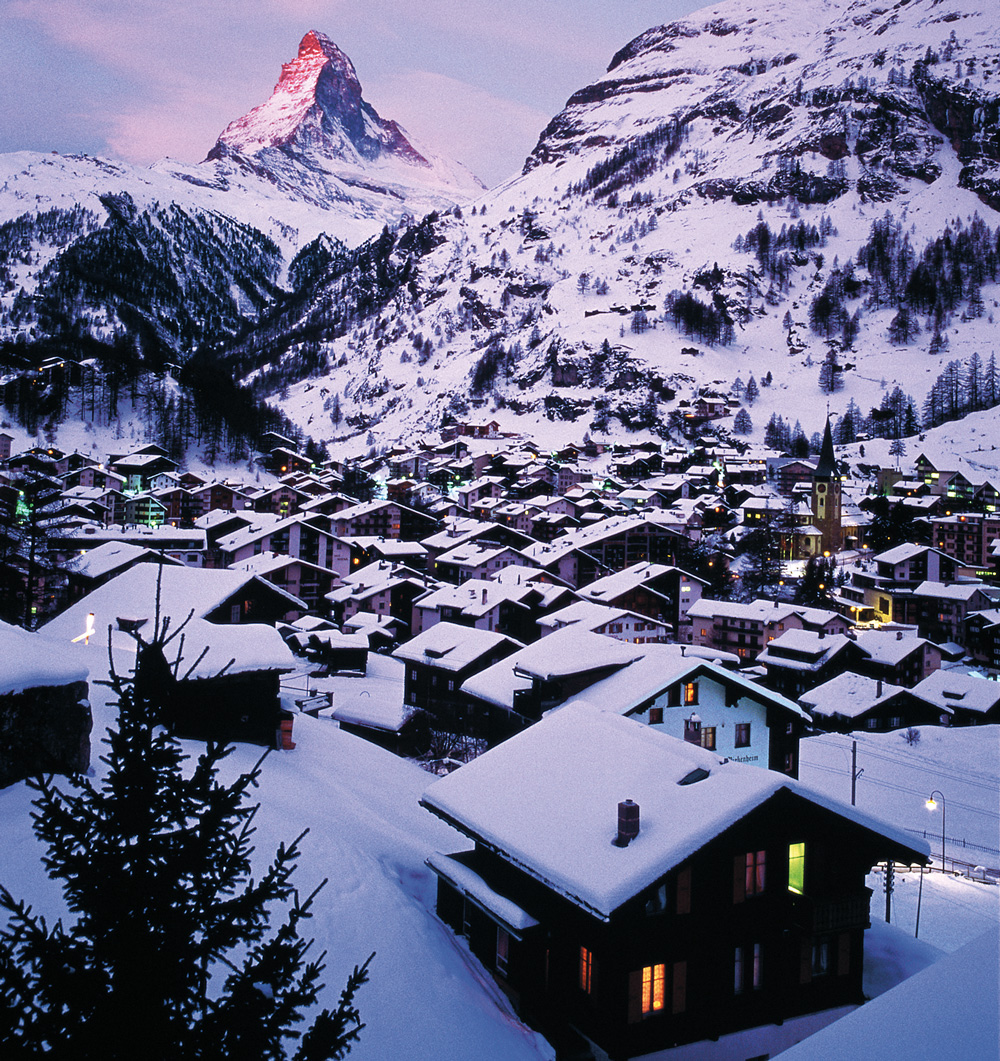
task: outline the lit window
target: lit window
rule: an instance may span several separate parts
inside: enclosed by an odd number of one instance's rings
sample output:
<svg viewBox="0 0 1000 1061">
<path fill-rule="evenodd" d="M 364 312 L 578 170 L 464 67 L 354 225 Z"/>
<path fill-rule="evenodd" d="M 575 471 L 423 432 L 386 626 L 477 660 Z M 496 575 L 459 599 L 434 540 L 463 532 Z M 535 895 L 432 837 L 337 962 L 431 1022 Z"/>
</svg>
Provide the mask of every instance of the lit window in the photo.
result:
<svg viewBox="0 0 1000 1061">
<path fill-rule="evenodd" d="M 585 947 L 581 946 L 579 954 L 579 985 L 582 990 L 591 995 L 593 988 L 594 962 L 593 953 Z"/>
<path fill-rule="evenodd" d="M 708 750 L 715 750 L 716 746 L 716 727 L 702 727 L 700 733 L 700 743 L 702 747 Z"/>
<path fill-rule="evenodd" d="M 684 703 L 686 706 L 693 705 L 697 705 L 698 701 L 698 686 L 697 682 L 689 682 L 684 684 Z"/>
<path fill-rule="evenodd" d="M 744 877 L 745 895 L 749 896 L 758 895 L 764 891 L 766 879 L 765 850 L 753 852 L 747 852 L 745 858 L 745 873 Z"/>
<path fill-rule="evenodd" d="M 789 845 L 789 861 L 788 890 L 800 894 L 804 893 L 805 863 L 805 843 L 794 843 Z"/>
<path fill-rule="evenodd" d="M 665 964 L 658 964 L 651 966 L 644 967 L 642 973 L 642 1014 L 647 1015 L 660 1011 L 664 1008 L 665 979 Z"/>
</svg>

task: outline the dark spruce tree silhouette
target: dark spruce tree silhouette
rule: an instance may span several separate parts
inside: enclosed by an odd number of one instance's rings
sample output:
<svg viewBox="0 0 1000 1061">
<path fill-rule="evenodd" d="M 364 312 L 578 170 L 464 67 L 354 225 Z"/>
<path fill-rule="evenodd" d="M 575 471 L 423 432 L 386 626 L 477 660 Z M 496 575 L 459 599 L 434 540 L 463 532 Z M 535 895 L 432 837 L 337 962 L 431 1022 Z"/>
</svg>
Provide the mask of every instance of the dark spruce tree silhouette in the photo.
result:
<svg viewBox="0 0 1000 1061">
<path fill-rule="evenodd" d="M 368 976 L 369 959 L 350 974 L 335 1007 L 318 1012 L 303 1032 L 297 1027 L 318 1001 L 326 954 L 309 955 L 312 943 L 299 933 L 324 882 L 303 900 L 291 882 L 304 833 L 279 849 L 258 879 L 250 874 L 255 807 L 246 798 L 261 774 L 263 760 L 229 784 L 220 779 L 220 767 L 233 747 L 210 742 L 194 764 L 160 723 L 164 668 L 177 672 L 166 660 L 169 620 L 156 621 L 152 640 L 138 643 L 138 667 L 131 678 L 112 673 L 109 684 L 119 698 L 118 724 L 107 736 L 106 774 L 99 783 L 75 775 L 63 791 L 47 776 L 28 782 L 35 791 L 34 830 L 47 849 L 43 859 L 49 876 L 61 885 L 69 917 L 52 925 L 0 885 L 0 1041 L 5 1059 L 46 1057 L 58 1060 L 259 1059 L 314 1061 L 345 1058 L 363 1027 L 353 998 Z M 276 930 L 269 929 L 270 907 L 284 906 L 284 918 Z"/>
</svg>

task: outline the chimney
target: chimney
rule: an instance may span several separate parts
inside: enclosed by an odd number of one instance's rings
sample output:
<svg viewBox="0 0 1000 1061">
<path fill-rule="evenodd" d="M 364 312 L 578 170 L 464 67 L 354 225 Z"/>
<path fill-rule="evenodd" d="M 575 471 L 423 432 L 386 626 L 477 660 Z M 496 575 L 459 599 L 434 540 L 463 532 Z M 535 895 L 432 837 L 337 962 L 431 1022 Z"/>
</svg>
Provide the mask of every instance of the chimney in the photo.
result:
<svg viewBox="0 0 1000 1061">
<path fill-rule="evenodd" d="M 876 694 L 876 698 L 881 698 L 883 691 L 883 682 L 880 677 L 877 681 Z"/>
<path fill-rule="evenodd" d="M 825 629 L 820 629 L 818 633 L 818 638 L 821 640 L 825 638 Z"/>
<path fill-rule="evenodd" d="M 487 602 L 487 588 L 484 587 L 482 590 L 482 603 L 484 606 Z"/>
<path fill-rule="evenodd" d="M 896 640 L 898 641 L 903 639 L 903 631 L 899 629 L 896 633 Z"/>
<path fill-rule="evenodd" d="M 632 839 L 638 836 L 640 828 L 640 810 L 639 805 L 630 799 L 618 803 L 618 831 L 614 844 L 619 847 L 626 847 Z"/>
</svg>

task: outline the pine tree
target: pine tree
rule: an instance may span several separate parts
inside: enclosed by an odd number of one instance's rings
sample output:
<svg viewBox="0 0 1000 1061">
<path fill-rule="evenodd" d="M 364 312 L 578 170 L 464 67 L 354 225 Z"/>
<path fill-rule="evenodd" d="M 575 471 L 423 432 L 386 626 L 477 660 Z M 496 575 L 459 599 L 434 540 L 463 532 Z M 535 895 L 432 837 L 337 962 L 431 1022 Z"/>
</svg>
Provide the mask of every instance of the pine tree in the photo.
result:
<svg viewBox="0 0 1000 1061">
<path fill-rule="evenodd" d="M 897 458 L 897 470 L 900 466 L 900 460 L 907 452 L 905 443 L 902 438 L 896 438 L 892 440 L 889 449 L 889 455 Z"/>
<path fill-rule="evenodd" d="M 752 420 L 747 410 L 741 407 L 735 415 L 733 423 L 733 429 L 736 433 L 746 435 L 752 434 L 753 430 Z"/>
<path fill-rule="evenodd" d="M 51 925 L 0 885 L 0 906 L 7 920 L 0 932 L 0 1037 L 8 1058 L 48 1057 L 56 1061 L 114 1061 L 225 1058 L 312 1061 L 346 1056 L 363 1026 L 352 1000 L 367 977 L 367 962 L 353 971 L 335 1009 L 322 1011 L 303 1034 L 295 1028 L 322 989 L 323 954 L 306 959 L 311 942 L 299 936 L 300 921 L 309 917 L 316 891 L 301 901 L 291 881 L 302 837 L 280 848 L 259 879 L 251 877 L 251 840 L 255 810 L 245 800 L 261 773 L 262 761 L 228 785 L 219 781 L 219 768 L 232 749 L 210 742 L 191 768 L 177 740 L 158 725 L 167 632 L 157 621 L 152 642 L 139 644 L 138 665 L 133 678 L 110 677 L 119 702 L 118 726 L 107 735 L 106 776 L 98 786 L 82 775 L 69 778 L 70 791 L 59 790 L 48 777 L 35 780 L 35 835 L 48 846 L 44 861 L 50 877 L 60 882 L 72 920 Z M 275 932 L 268 934 L 269 906 L 285 903 L 285 919 Z"/>
<path fill-rule="evenodd" d="M 835 560 L 818 555 L 809 557 L 806 562 L 803 577 L 796 590 L 794 599 L 796 603 L 808 606 L 829 606 L 834 577 Z"/>
<path fill-rule="evenodd" d="M 748 405 L 752 406 L 759 396 L 759 387 L 752 373 L 746 385 L 744 397 Z"/>
<path fill-rule="evenodd" d="M 818 380 L 820 389 L 826 393 L 833 393 L 843 388 L 843 371 L 836 348 L 831 346 L 828 351 L 821 366 Z"/>
</svg>

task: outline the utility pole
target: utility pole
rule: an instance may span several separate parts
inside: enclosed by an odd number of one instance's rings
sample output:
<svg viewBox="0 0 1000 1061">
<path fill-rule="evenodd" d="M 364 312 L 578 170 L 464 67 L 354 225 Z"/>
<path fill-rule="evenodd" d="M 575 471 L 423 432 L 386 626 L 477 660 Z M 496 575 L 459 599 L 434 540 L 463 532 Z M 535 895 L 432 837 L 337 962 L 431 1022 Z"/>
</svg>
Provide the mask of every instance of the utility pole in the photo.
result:
<svg viewBox="0 0 1000 1061">
<path fill-rule="evenodd" d="M 890 923 L 891 909 L 891 897 L 894 886 L 894 861 L 890 860 L 886 862 L 885 885 L 885 919 L 886 923 Z"/>
<path fill-rule="evenodd" d="M 853 739 L 852 744 L 851 788 L 851 805 L 856 806 L 856 782 L 864 772 L 863 768 L 859 771 L 857 768 L 857 741 Z"/>
</svg>

